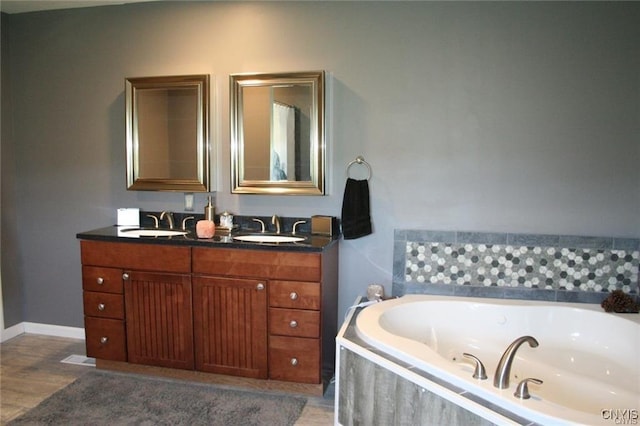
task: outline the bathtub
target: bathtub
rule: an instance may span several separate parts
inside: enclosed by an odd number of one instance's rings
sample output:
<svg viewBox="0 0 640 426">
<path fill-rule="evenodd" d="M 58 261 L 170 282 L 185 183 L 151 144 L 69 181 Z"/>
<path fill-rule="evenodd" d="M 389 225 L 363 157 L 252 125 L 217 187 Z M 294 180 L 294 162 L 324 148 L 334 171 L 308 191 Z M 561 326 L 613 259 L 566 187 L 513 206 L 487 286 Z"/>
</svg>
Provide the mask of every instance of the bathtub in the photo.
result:
<svg viewBox="0 0 640 426">
<path fill-rule="evenodd" d="M 495 405 L 533 422 L 544 424 L 638 424 L 640 407 L 640 314 L 606 314 L 596 305 L 419 295 L 409 295 L 366 307 L 356 318 L 356 333 L 361 340 L 381 351 Z M 540 344 L 534 349 L 525 343 L 519 349 L 512 365 L 509 389 L 500 390 L 493 386 L 493 375 L 502 353 L 513 340 L 524 335 L 534 336 Z M 530 399 L 522 400 L 512 395 L 519 381 L 530 377 L 542 380 L 541 386 L 529 382 Z M 461 355 L 465 352 L 473 354 L 483 362 L 489 377 L 485 380 L 473 380 L 474 363 Z"/>
</svg>

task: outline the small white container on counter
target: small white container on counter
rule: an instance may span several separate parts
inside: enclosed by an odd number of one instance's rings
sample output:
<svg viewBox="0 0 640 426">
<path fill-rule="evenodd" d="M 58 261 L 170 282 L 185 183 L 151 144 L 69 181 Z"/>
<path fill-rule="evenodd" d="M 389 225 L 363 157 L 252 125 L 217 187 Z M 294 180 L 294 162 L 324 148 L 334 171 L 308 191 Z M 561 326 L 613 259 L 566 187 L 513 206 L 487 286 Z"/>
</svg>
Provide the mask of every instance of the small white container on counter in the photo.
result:
<svg viewBox="0 0 640 426">
<path fill-rule="evenodd" d="M 117 208 L 117 226 L 140 226 L 140 208 Z"/>
</svg>

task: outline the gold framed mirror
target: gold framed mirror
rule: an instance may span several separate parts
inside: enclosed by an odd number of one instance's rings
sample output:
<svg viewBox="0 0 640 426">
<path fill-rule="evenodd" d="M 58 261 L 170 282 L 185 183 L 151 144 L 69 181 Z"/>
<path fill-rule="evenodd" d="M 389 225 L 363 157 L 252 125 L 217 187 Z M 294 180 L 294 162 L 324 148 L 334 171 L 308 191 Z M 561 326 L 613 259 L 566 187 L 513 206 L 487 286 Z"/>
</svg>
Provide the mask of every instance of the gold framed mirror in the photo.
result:
<svg viewBox="0 0 640 426">
<path fill-rule="evenodd" d="M 134 190 L 196 192 L 209 192 L 210 147 L 209 142 L 209 75 L 187 75 L 185 76 L 170 76 L 127 78 L 125 82 L 126 96 L 126 134 L 127 190 Z"/>
<path fill-rule="evenodd" d="M 234 74 L 230 76 L 231 160 L 232 193 L 246 194 L 297 195 L 325 195 L 325 78 L 324 71 L 245 74 Z"/>
</svg>

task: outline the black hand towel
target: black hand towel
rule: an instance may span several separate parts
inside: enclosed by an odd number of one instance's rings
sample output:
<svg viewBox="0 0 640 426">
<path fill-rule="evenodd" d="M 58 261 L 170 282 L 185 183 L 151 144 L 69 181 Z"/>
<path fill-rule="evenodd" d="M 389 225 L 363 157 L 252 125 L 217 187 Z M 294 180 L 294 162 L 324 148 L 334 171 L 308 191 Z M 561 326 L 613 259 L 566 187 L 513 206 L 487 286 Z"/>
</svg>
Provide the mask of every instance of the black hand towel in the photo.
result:
<svg viewBox="0 0 640 426">
<path fill-rule="evenodd" d="M 356 239 L 371 234 L 372 230 L 370 214 L 369 189 L 368 180 L 356 180 L 348 177 L 346 184 L 343 200 L 342 211 L 342 231 L 345 239 Z"/>
</svg>

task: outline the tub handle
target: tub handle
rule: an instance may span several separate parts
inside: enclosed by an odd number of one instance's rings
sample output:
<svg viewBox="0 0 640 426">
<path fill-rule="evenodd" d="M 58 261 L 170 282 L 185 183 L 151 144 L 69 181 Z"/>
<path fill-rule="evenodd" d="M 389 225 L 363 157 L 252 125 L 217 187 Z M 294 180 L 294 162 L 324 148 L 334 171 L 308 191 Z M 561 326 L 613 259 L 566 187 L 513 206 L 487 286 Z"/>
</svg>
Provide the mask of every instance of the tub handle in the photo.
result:
<svg viewBox="0 0 640 426">
<path fill-rule="evenodd" d="M 472 377 L 476 379 L 482 380 L 486 380 L 487 378 L 485 368 L 482 362 L 475 356 L 469 353 L 463 353 L 464 357 L 472 360 L 475 361 L 475 368 L 474 373 Z"/>
<path fill-rule="evenodd" d="M 521 399 L 529 399 L 530 395 L 528 389 L 528 382 L 531 382 L 540 385 L 544 382 L 536 378 L 526 378 L 519 382 L 516 388 L 516 390 L 513 395 Z"/>
</svg>

